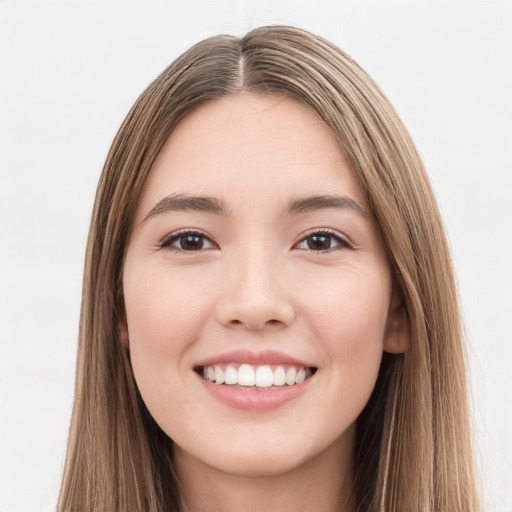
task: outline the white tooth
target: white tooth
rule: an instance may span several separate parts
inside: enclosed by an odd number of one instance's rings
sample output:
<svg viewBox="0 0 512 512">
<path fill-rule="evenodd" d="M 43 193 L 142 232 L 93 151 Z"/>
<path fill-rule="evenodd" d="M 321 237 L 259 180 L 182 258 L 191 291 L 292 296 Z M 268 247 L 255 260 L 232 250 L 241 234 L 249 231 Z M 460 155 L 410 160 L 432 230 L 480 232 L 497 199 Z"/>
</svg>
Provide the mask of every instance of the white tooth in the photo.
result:
<svg viewBox="0 0 512 512">
<path fill-rule="evenodd" d="M 303 369 L 300 369 L 296 376 L 295 381 L 295 383 L 299 384 L 303 382 L 305 382 L 304 381 L 306 377 L 306 370 L 302 368 Z"/>
<path fill-rule="evenodd" d="M 242 364 L 238 371 L 238 384 L 241 386 L 255 386 L 255 373 L 253 369 L 250 365 L 246 364 Z"/>
<path fill-rule="evenodd" d="M 214 370 L 215 372 L 215 381 L 217 384 L 221 384 L 224 383 L 225 379 L 224 372 L 219 366 L 215 366 Z"/>
<path fill-rule="evenodd" d="M 255 382 L 256 387 L 268 387 L 272 386 L 273 382 L 273 373 L 270 367 L 266 365 L 264 366 L 259 366 L 256 371 Z"/>
<path fill-rule="evenodd" d="M 286 373 L 286 377 L 285 381 L 287 385 L 291 385 L 295 384 L 296 373 L 297 373 L 295 368 L 290 366 Z"/>
<path fill-rule="evenodd" d="M 282 366 L 278 366 L 275 370 L 273 374 L 273 385 L 277 386 L 281 386 L 285 384 L 286 380 L 286 374 L 283 367 Z"/>
<path fill-rule="evenodd" d="M 215 379 L 215 371 L 213 367 L 209 366 L 207 369 L 207 377 L 210 381 L 214 381 Z"/>
<path fill-rule="evenodd" d="M 203 378 L 207 379 L 208 378 L 207 371 L 207 367 L 203 367 Z"/>
<path fill-rule="evenodd" d="M 238 373 L 236 369 L 232 366 L 228 365 L 224 373 L 224 375 L 225 383 L 231 385 L 237 384 L 238 380 Z"/>
</svg>

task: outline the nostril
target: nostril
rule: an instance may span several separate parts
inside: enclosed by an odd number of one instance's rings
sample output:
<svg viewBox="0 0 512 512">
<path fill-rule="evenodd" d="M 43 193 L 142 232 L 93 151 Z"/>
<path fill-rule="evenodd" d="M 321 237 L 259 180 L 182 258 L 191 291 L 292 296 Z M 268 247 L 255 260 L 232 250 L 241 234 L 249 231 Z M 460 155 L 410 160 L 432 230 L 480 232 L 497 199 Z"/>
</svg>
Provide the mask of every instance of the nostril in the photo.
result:
<svg viewBox="0 0 512 512">
<path fill-rule="evenodd" d="M 234 328 L 239 328 L 243 326 L 250 330 L 269 329 L 273 330 L 281 328 L 287 325 L 283 321 L 276 319 L 272 318 L 268 320 L 264 320 L 260 322 L 257 318 L 249 318 L 246 320 L 242 320 L 234 318 L 224 325 Z"/>
</svg>

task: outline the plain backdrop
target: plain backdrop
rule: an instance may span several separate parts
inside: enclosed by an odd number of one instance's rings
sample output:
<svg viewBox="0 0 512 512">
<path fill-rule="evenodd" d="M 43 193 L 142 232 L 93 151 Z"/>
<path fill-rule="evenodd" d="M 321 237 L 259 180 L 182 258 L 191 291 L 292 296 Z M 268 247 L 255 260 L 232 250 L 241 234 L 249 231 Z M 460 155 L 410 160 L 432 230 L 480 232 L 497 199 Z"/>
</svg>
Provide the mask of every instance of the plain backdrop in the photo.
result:
<svg viewBox="0 0 512 512">
<path fill-rule="evenodd" d="M 84 250 L 95 188 L 109 145 L 124 116 L 142 89 L 185 49 L 203 38 L 220 33 L 240 35 L 257 26 L 277 23 L 301 26 L 331 40 L 358 61 L 382 87 L 410 129 L 429 170 L 450 237 L 464 312 L 472 375 L 477 453 L 489 512 L 512 512 L 512 269 L 512 0 L 455 1 L 325 0 L 306 1 L 251 0 L 179 1 L 46 1 L 0 0 L 0 512 L 49 512 L 55 508 L 63 462 L 72 401 Z"/>
</svg>

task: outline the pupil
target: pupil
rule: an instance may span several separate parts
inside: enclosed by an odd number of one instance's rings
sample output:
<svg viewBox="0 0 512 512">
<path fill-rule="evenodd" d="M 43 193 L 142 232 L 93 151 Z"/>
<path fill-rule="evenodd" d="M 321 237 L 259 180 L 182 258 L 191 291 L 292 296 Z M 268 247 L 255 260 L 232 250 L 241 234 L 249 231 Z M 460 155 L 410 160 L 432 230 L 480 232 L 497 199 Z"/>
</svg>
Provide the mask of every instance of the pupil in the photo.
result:
<svg viewBox="0 0 512 512">
<path fill-rule="evenodd" d="M 330 238 L 329 236 L 321 235 L 314 235 L 308 238 L 308 248 L 311 249 L 315 250 L 322 249 L 329 249 L 330 247 Z"/>
<path fill-rule="evenodd" d="M 183 237 L 182 236 L 180 243 L 181 248 L 185 250 L 198 250 L 202 248 L 203 244 L 203 242 L 202 237 L 195 235 L 188 235 Z"/>
</svg>

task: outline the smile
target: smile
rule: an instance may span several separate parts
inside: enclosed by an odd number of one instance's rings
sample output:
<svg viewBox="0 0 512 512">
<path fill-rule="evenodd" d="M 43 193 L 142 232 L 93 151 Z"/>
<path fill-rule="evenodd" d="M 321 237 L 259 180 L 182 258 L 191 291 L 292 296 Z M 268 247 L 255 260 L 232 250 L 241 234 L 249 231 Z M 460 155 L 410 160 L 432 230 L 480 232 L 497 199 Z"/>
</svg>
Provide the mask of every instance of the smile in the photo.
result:
<svg viewBox="0 0 512 512">
<path fill-rule="evenodd" d="M 300 384 L 310 377 L 315 373 L 316 369 L 302 366 L 290 365 L 253 365 L 245 363 L 232 363 L 223 365 L 218 364 L 214 365 L 206 365 L 199 369 L 199 373 L 206 379 L 218 385 L 224 385 L 242 388 L 249 388 L 263 390 L 285 386 L 292 386 Z"/>
<path fill-rule="evenodd" d="M 231 408 L 253 412 L 263 412 L 278 408 L 301 397 L 310 387 L 318 368 L 287 354 L 270 350 L 255 352 L 244 350 L 235 350 L 200 361 L 194 366 L 194 370 L 200 382 L 209 395 Z"/>
</svg>

